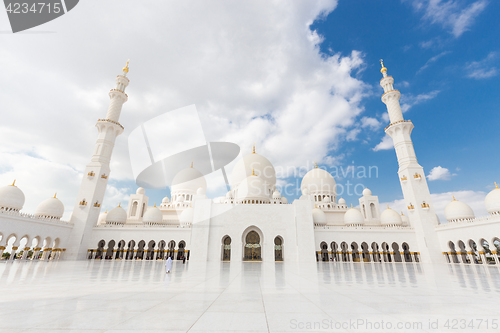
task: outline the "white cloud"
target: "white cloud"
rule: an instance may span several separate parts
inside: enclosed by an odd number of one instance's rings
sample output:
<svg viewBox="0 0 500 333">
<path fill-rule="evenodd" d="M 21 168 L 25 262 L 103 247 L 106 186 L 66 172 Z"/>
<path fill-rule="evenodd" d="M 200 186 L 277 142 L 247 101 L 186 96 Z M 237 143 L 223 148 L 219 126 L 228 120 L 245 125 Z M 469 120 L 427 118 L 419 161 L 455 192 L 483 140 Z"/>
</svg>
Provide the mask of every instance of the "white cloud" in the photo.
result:
<svg viewBox="0 0 500 333">
<path fill-rule="evenodd" d="M 490 52 L 486 58 L 480 61 L 475 61 L 467 64 L 465 67 L 466 76 L 470 78 L 479 79 L 483 79 L 492 77 L 498 75 L 497 67 L 493 66 L 493 62 L 498 58 L 498 54 L 495 52 Z"/>
<path fill-rule="evenodd" d="M 437 167 L 432 168 L 427 177 L 429 181 L 440 180 L 450 180 L 452 175 L 449 170 L 449 169 L 441 167 L 442 166 L 437 166 Z"/>
<path fill-rule="evenodd" d="M 393 141 L 391 137 L 387 135 L 385 136 L 384 136 L 381 142 L 372 149 L 375 151 L 386 150 L 393 149 L 394 147 Z"/>
<path fill-rule="evenodd" d="M 364 128 L 368 128 L 374 130 L 378 130 L 382 125 L 382 123 L 378 120 L 376 118 L 368 117 L 364 117 L 360 119 L 361 125 L 361 127 Z"/>
<path fill-rule="evenodd" d="M 415 96 L 411 94 L 405 94 L 401 96 L 401 108 L 403 113 L 407 112 L 410 108 L 416 105 L 434 98 L 441 92 L 439 90 L 435 90 L 428 93 L 418 94 L 420 95 Z"/>
<path fill-rule="evenodd" d="M 430 58 L 417 72 L 417 74 L 418 74 L 430 66 L 430 64 L 434 63 L 435 62 L 442 57 L 452 52 L 448 51 L 444 51 L 437 55 Z"/>
<path fill-rule="evenodd" d="M 327 56 L 319 53 L 320 36 L 309 28 L 312 23 L 335 9 L 338 1 L 274 2 L 153 2 L 144 7 L 135 1 L 111 0 L 100 3 L 97 13 L 92 2 L 81 2 L 73 12 L 32 31 L 52 31 L 56 33 L 27 33 L 16 37 L 9 34 L 0 35 L 2 46 L 0 61 L 10 65 L 3 68 L 0 83 L 0 98 L 3 112 L 0 127 L 0 160 L 5 160 L 10 174 L 3 173 L 1 179 L 8 184 L 15 176 L 23 188 L 27 197 L 46 198 L 52 193 L 31 194 L 39 190 L 53 188 L 74 202 L 83 168 L 89 161 L 97 135 L 94 125 L 96 120 L 105 116 L 109 101 L 107 94 L 126 59 L 131 59 L 129 77 L 131 82 L 127 90 L 129 101 L 124 105 L 120 120 L 125 127 L 125 133 L 117 139 L 111 163 L 111 180 L 128 182 L 132 177 L 128 156 L 126 135 L 141 123 L 164 112 L 195 103 L 202 119 L 207 140 L 236 142 L 248 154 L 254 141 L 260 152 L 276 165 L 297 166 L 308 160 L 323 159 L 335 149 L 345 135 L 355 124 L 355 119 L 363 111 L 359 104 L 369 90 L 368 86 L 353 75 L 364 66 L 363 55 L 356 51 L 344 56 L 337 54 Z M 45 161 L 49 163 L 36 183 L 24 180 L 28 171 Z M 68 181 L 55 183 L 54 179 L 60 176 L 59 169 L 73 170 Z M 10 154 L 32 155 L 32 160 L 6 158 Z M 9 30 L 8 20 L 0 20 L 0 30 Z M 117 187 L 116 200 L 123 191 Z"/>
<path fill-rule="evenodd" d="M 439 217 L 440 223 L 447 223 L 444 213 L 446 205 L 453 200 L 454 195 L 456 199 L 468 204 L 473 210 L 476 217 L 480 217 L 488 215 L 485 206 L 484 201 L 486 193 L 482 191 L 453 191 L 455 192 L 436 193 L 431 195 L 432 204 L 438 217 Z M 408 212 L 403 198 L 392 202 L 380 203 L 381 208 L 386 207 L 388 203 L 391 208 L 397 211 L 401 211 L 408 216 Z"/>
<path fill-rule="evenodd" d="M 472 3 L 464 1 L 448 0 L 414 0 L 412 3 L 415 9 L 420 12 L 424 12 L 423 19 L 434 24 L 438 24 L 449 31 L 456 38 L 457 38 L 470 29 L 478 15 L 486 8 L 488 1 L 484 0 L 476 1 Z M 468 3 L 469 5 L 465 7 Z"/>
</svg>

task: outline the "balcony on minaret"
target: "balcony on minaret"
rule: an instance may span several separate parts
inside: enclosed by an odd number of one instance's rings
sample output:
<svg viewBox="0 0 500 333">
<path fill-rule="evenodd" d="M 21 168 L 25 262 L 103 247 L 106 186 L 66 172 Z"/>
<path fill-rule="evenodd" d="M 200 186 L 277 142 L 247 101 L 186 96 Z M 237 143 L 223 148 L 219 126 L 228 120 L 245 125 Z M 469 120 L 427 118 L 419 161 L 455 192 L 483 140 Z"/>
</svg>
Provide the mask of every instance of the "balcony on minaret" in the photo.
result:
<svg viewBox="0 0 500 333">
<path fill-rule="evenodd" d="M 425 201 L 421 204 L 422 209 L 427 210 L 428 210 L 430 206 L 429 207 L 429 203 L 428 205 Z"/>
<path fill-rule="evenodd" d="M 420 174 L 416 173 L 415 173 L 413 177 L 415 178 L 413 179 L 420 180 L 421 180 L 422 176 Z"/>
<path fill-rule="evenodd" d="M 93 206 L 96 207 L 100 207 L 100 203 L 99 205 L 98 201 L 96 201 Z"/>
<path fill-rule="evenodd" d="M 411 205 L 407 206 L 408 210 L 412 211 L 413 210 L 416 208 L 410 203 L 410 204 Z"/>
<path fill-rule="evenodd" d="M 102 179 L 106 179 L 109 177 L 105 174 L 102 174 L 101 177 Z"/>
<path fill-rule="evenodd" d="M 407 181 L 407 177 L 405 176 L 404 176 L 400 178 L 401 182 L 406 182 Z"/>
<path fill-rule="evenodd" d="M 92 171 L 91 171 L 86 175 L 90 178 L 95 176 L 95 173 Z"/>
<path fill-rule="evenodd" d="M 80 204 L 78 205 L 82 206 L 86 206 L 87 204 L 86 200 L 84 199 L 78 203 Z"/>
</svg>

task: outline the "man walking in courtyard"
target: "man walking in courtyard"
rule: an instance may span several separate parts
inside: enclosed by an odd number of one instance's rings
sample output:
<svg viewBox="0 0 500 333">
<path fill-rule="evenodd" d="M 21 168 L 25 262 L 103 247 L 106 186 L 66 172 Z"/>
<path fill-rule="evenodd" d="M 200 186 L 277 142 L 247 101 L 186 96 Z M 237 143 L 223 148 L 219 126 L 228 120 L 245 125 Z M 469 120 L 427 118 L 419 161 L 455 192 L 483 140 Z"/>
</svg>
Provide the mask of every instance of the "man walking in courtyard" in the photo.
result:
<svg viewBox="0 0 500 333">
<path fill-rule="evenodd" d="M 166 269 L 166 273 L 170 273 L 171 272 L 172 264 L 172 260 L 170 256 L 169 256 L 167 260 L 166 261 L 166 265 L 165 263 Z"/>
</svg>

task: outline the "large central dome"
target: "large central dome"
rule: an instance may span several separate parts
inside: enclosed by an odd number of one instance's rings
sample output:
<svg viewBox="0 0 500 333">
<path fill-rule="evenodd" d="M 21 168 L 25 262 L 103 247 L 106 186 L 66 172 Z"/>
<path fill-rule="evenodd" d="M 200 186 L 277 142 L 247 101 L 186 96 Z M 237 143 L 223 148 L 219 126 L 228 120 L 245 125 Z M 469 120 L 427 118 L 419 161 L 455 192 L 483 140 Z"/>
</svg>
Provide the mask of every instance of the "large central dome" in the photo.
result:
<svg viewBox="0 0 500 333">
<path fill-rule="evenodd" d="M 232 173 L 230 182 L 233 189 L 237 187 L 242 181 L 246 179 L 253 174 L 259 177 L 267 184 L 272 188 L 276 183 L 276 173 L 274 168 L 270 161 L 266 158 L 254 152 L 250 154 L 245 156 L 236 163 Z"/>
<path fill-rule="evenodd" d="M 206 191 L 207 187 L 206 181 L 202 173 L 192 167 L 181 170 L 179 173 L 177 173 L 173 180 L 171 190 L 173 192 L 183 192 L 195 194 L 200 187 Z"/>
</svg>

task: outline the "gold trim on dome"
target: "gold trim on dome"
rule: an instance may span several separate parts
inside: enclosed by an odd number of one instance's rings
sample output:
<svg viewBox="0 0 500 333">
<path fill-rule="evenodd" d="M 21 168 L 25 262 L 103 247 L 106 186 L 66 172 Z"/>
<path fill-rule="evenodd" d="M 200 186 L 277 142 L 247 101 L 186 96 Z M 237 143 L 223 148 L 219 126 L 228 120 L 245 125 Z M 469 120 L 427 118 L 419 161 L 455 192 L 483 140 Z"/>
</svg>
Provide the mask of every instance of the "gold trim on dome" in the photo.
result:
<svg viewBox="0 0 500 333">
<path fill-rule="evenodd" d="M 12 186 L 16 187 L 15 183 L 16 181 L 15 179 L 12 184 L 8 186 Z"/>
<path fill-rule="evenodd" d="M 494 182 L 495 184 L 495 188 L 498 189 L 499 188 L 496 182 Z"/>
</svg>

